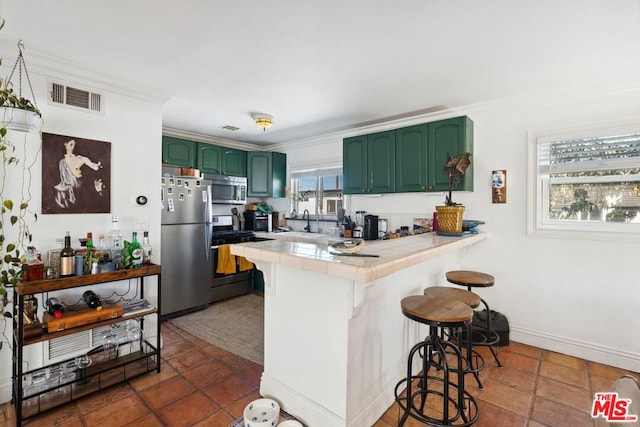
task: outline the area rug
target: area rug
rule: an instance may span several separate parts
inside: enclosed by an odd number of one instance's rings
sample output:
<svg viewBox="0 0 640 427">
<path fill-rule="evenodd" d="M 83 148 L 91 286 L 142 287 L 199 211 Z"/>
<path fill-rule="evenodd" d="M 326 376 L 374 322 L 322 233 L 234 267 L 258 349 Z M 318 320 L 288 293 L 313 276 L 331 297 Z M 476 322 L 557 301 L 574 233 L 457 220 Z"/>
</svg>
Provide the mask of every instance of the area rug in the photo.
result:
<svg viewBox="0 0 640 427">
<path fill-rule="evenodd" d="M 215 303 L 202 310 L 169 320 L 175 326 L 222 349 L 262 365 L 264 357 L 263 345 L 264 341 L 264 297 L 254 294 L 246 295 Z"/>
</svg>

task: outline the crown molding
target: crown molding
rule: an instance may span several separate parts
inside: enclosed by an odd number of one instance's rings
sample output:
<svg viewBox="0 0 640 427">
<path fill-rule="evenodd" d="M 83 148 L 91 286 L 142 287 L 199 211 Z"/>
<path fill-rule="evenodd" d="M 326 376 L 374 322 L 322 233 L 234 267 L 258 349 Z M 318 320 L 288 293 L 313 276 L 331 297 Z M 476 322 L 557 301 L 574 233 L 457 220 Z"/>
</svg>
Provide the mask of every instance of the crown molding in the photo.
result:
<svg viewBox="0 0 640 427">
<path fill-rule="evenodd" d="M 40 75 L 53 80 L 58 79 L 68 82 L 73 82 L 85 85 L 104 92 L 109 92 L 131 97 L 150 102 L 163 104 L 173 95 L 169 91 L 140 82 L 106 74 L 63 58 L 54 56 L 27 46 L 22 51 L 30 73 Z M 17 58 L 18 50 L 18 40 L 4 40 L 0 41 L 0 54 L 3 58 L 3 65 L 12 67 Z"/>
<path fill-rule="evenodd" d="M 207 143 L 249 151 L 273 151 L 270 145 L 268 150 L 264 146 L 230 140 L 213 136 L 166 127 L 162 127 L 162 136 L 168 136 Z"/>
</svg>

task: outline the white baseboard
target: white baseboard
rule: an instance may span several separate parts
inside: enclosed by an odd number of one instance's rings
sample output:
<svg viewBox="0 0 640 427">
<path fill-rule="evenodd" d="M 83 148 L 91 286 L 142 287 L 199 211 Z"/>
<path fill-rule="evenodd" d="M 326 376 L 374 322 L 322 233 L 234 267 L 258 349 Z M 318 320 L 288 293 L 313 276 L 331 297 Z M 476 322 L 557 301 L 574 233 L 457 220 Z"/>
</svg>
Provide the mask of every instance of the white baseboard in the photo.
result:
<svg viewBox="0 0 640 427">
<path fill-rule="evenodd" d="M 263 372 L 261 380 L 260 392 L 261 396 L 274 399 L 278 402 L 283 410 L 295 417 L 308 426 L 341 427 L 345 427 L 345 420 L 330 411 L 274 378 Z"/>
<path fill-rule="evenodd" d="M 518 327 L 510 326 L 510 340 L 516 342 L 533 346 L 569 355 L 635 372 L 640 372 L 640 354 L 636 354 L 591 343 L 564 337 Z"/>
<path fill-rule="evenodd" d="M 13 383 L 11 378 L 10 378 L 0 381 L 0 403 L 6 403 L 12 400 L 12 391 Z"/>
<path fill-rule="evenodd" d="M 393 403 L 395 399 L 393 392 L 398 379 L 384 381 L 386 385 L 379 388 L 377 393 L 371 395 L 369 401 L 365 403 L 359 413 L 355 415 L 349 423 L 344 419 L 274 378 L 263 372 L 261 380 L 260 394 L 264 397 L 272 398 L 279 402 L 282 409 L 309 426 L 338 427 L 366 427 L 374 425 L 375 423 Z"/>
</svg>

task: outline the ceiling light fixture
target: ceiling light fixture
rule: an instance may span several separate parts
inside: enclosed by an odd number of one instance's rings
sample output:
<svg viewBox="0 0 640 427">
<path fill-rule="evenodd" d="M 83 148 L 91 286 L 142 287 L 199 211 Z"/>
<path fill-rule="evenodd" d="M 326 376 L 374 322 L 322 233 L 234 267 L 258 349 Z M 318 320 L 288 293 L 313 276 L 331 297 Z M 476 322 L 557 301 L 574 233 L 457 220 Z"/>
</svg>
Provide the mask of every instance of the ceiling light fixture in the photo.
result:
<svg viewBox="0 0 640 427">
<path fill-rule="evenodd" d="M 256 125 L 264 131 L 268 128 L 273 124 L 273 116 L 265 114 L 256 114 L 252 115 L 252 119 L 253 118 Z"/>
</svg>

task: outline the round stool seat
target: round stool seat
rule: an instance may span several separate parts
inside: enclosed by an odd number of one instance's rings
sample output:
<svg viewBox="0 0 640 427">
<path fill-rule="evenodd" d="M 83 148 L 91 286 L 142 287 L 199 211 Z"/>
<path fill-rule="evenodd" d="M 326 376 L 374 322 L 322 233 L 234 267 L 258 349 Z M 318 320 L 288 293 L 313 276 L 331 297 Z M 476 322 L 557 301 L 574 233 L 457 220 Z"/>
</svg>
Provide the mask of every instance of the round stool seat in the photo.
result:
<svg viewBox="0 0 640 427">
<path fill-rule="evenodd" d="M 444 286 L 435 286 L 433 287 L 429 287 L 424 290 L 424 295 L 427 296 L 439 298 L 448 298 L 457 300 L 467 305 L 473 309 L 478 307 L 481 302 L 480 296 L 470 291 Z"/>
<path fill-rule="evenodd" d="M 466 324 L 471 322 L 473 315 L 473 310 L 467 305 L 459 301 L 448 298 L 432 297 L 421 295 L 416 295 L 403 298 L 401 302 L 402 311 L 404 315 L 418 322 L 432 324 Z"/>
<path fill-rule="evenodd" d="M 496 279 L 492 275 L 480 272 L 463 270 L 456 270 L 454 271 L 450 271 L 446 273 L 446 278 L 448 282 L 459 285 L 470 287 L 490 287 L 494 285 Z"/>
</svg>

